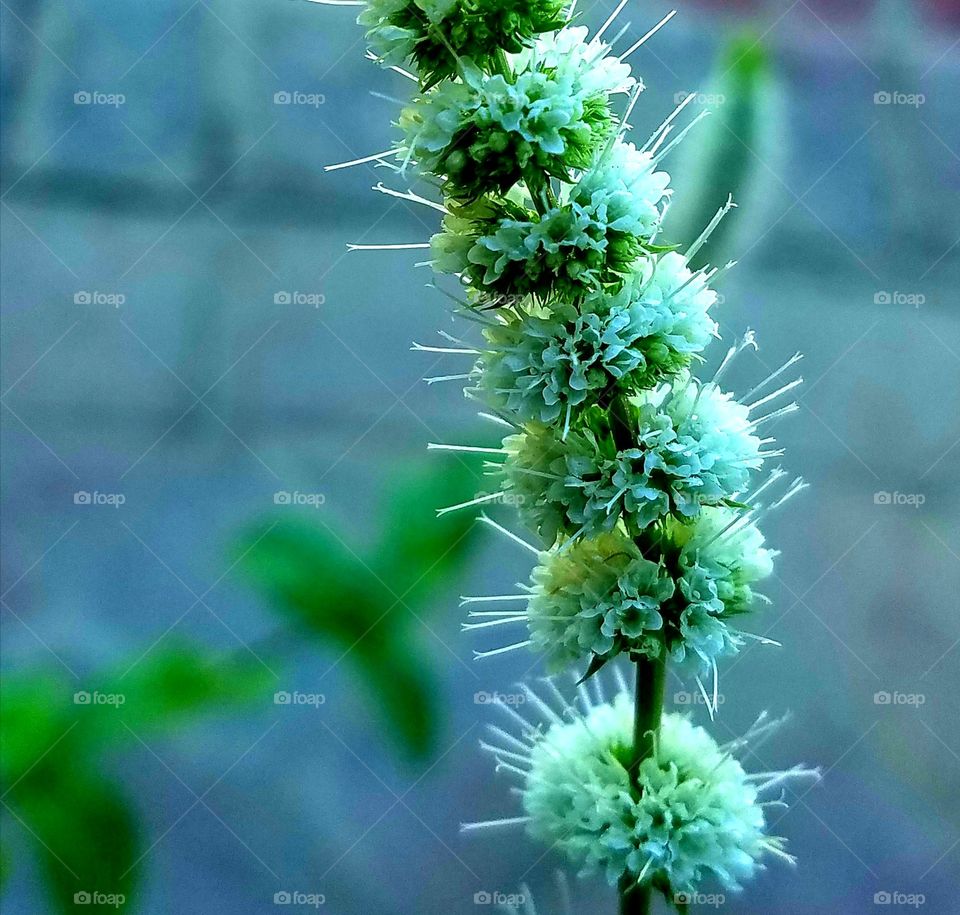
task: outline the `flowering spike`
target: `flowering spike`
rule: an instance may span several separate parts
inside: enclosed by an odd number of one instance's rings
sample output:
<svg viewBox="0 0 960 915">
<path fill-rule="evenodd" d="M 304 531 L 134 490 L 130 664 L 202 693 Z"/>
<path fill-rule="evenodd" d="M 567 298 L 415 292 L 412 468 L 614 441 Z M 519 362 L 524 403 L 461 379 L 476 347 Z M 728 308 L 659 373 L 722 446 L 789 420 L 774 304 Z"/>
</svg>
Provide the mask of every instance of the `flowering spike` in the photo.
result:
<svg viewBox="0 0 960 915">
<path fill-rule="evenodd" d="M 425 380 L 463 382 L 464 394 L 507 434 L 500 447 L 429 443 L 428 450 L 480 455 L 493 491 L 438 510 L 438 514 L 503 501 L 543 540 L 537 546 L 481 513 L 479 519 L 534 555 L 530 583 L 512 593 L 465 597 L 467 631 L 522 627 L 527 638 L 473 654 L 478 660 L 530 648 L 576 684 L 572 702 L 548 679 L 543 690 L 521 687 L 530 720 L 510 703 L 495 702 L 517 733 L 491 725 L 480 749 L 515 781 L 524 816 L 463 825 L 464 832 L 519 826 L 620 887 L 622 911 L 648 912 L 651 893 L 695 893 L 707 877 L 735 890 L 771 856 L 792 862 L 781 839 L 768 835 L 764 810 L 783 806 L 783 794 L 764 800 L 760 792 L 819 774 L 803 767 L 746 775 L 734 753 L 757 749 L 781 724 L 762 714 L 746 735 L 722 747 L 684 716 L 661 713 L 667 668 L 694 680 L 712 720 L 719 711 L 719 663 L 751 640 L 770 646 L 778 642 L 742 630 L 735 619 L 771 602 L 754 588 L 771 575 L 776 551 L 767 547 L 757 522 L 807 487 L 799 476 L 766 508 L 766 495 L 786 474 L 779 466 L 758 485 L 751 476 L 784 451 L 760 428 L 800 408 L 778 400 L 802 382 L 781 380 L 798 353 L 739 399 L 720 385 L 737 355 L 758 345 L 750 328 L 727 352 L 711 380 L 696 377 L 708 344 L 721 335 L 710 309 L 719 301 L 713 287 L 736 262 L 706 267 L 694 261 L 734 205 L 730 197 L 694 241 L 660 238 L 674 190 L 661 164 L 708 112 L 678 123 L 696 96 L 688 94 L 639 148 L 626 140 L 645 85 L 625 61 L 675 16 L 673 10 L 620 55 L 613 51 L 628 27 L 616 24 L 627 3 L 620 0 L 595 34 L 572 22 L 576 0 L 366 0 L 360 15 L 374 60 L 417 84 L 398 120 L 399 140 L 391 150 L 327 167 L 331 171 L 365 163 L 425 179 L 441 200 L 376 183 L 375 192 L 442 213 L 441 228 L 428 243 L 351 245 L 354 251 L 431 249 L 425 266 L 458 279 L 462 292 L 442 291 L 456 315 L 481 326 L 482 342 L 468 344 L 444 332 L 445 345 L 411 347 L 418 352 L 471 357 L 470 370 Z M 618 665 L 622 654 L 637 668 L 633 695 Z M 531 901 L 507 908 L 516 915 L 536 915 Z M 613 669 L 615 690 L 610 700 L 604 673 Z M 353 0 L 316 0 L 351 6 Z"/>
</svg>

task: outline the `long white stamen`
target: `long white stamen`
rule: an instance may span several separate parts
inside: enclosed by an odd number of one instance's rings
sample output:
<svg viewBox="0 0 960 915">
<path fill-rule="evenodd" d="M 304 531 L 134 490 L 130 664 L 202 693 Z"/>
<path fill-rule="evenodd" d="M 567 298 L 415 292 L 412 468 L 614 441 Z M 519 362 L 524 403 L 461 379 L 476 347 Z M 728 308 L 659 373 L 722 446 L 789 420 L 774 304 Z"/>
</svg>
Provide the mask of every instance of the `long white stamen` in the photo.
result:
<svg viewBox="0 0 960 915">
<path fill-rule="evenodd" d="M 469 501 L 439 509 L 437 511 L 438 517 L 457 510 L 475 505 L 493 501 L 502 497 L 502 493 L 497 492 L 483 495 Z"/>
<path fill-rule="evenodd" d="M 531 821 L 531 817 L 523 817 L 505 818 L 496 820 L 484 821 L 472 823 L 462 823 L 460 826 L 461 833 L 476 831 L 493 828 L 508 827 L 525 824 Z"/>
<path fill-rule="evenodd" d="M 738 635 L 754 640 L 762 644 L 778 647 L 783 647 L 781 643 L 766 637 L 743 631 L 738 631 Z"/>
<path fill-rule="evenodd" d="M 714 720 L 714 708 L 711 702 L 711 699 L 698 675 L 695 680 L 702 696 L 711 720 Z"/>
<path fill-rule="evenodd" d="M 495 521 L 482 512 L 477 519 L 503 534 L 535 555 L 539 555 L 540 551 L 535 547 L 524 540 Z"/>
<path fill-rule="evenodd" d="M 477 651 L 473 652 L 475 660 L 480 660 L 523 648 L 529 646 L 532 640 L 525 640 L 525 641 L 483 652 Z"/>
<path fill-rule="evenodd" d="M 494 724 L 487 724 L 487 730 L 505 742 L 508 746 L 512 746 L 529 758 L 530 747 L 513 735 Z"/>
<path fill-rule="evenodd" d="M 380 160 L 385 160 L 395 155 L 395 150 L 391 149 L 386 151 L 345 162 L 335 164 L 324 167 L 324 171 L 330 172 Z"/>
<path fill-rule="evenodd" d="M 711 115 L 709 109 L 701 112 L 693 119 L 689 125 L 682 130 L 665 146 L 654 156 L 653 163 L 656 165 L 684 140 L 688 133 L 692 130 L 705 118 Z"/>
<path fill-rule="evenodd" d="M 429 249 L 431 246 L 429 242 L 423 243 L 380 244 L 365 245 L 363 244 L 347 244 L 348 251 L 385 251 L 402 250 Z"/>
<path fill-rule="evenodd" d="M 366 0 L 306 0 L 309 2 L 316 3 L 320 5 L 337 6 L 366 6 Z"/>
<path fill-rule="evenodd" d="M 747 405 L 747 409 L 752 412 L 754 409 L 779 397 L 785 393 L 803 384 L 804 380 L 801 376 L 771 393 L 754 402 Z"/>
<path fill-rule="evenodd" d="M 486 743 L 481 739 L 479 743 L 482 750 L 493 753 L 529 765 L 530 759 L 528 754 L 522 754 L 510 751 L 503 748 Z"/>
<path fill-rule="evenodd" d="M 427 444 L 427 449 L 433 451 L 446 451 L 472 453 L 501 454 L 507 453 L 505 449 L 475 446 L 471 446 L 431 442 Z"/>
<path fill-rule="evenodd" d="M 418 82 L 417 77 L 408 71 L 396 65 L 391 65 L 387 68 L 415 82 Z M 381 58 L 377 57 L 373 52 L 368 50 L 365 55 L 366 59 L 375 62 L 380 62 Z M 362 2 L 357 2 L 353 5 L 365 5 L 365 0 Z M 309 0 L 309 2 L 319 2 L 319 0 Z M 352 5 L 345 3 L 344 5 Z"/>
<path fill-rule="evenodd" d="M 758 497 L 768 488 L 782 478 L 788 474 L 780 466 L 771 471 L 768 478 L 763 484 L 753 491 L 742 500 L 746 503 L 753 504 Z"/>
<path fill-rule="evenodd" d="M 464 606 L 472 603 L 481 603 L 507 601 L 528 600 L 528 595 L 506 595 L 484 596 L 461 596 L 460 601 L 460 606 Z M 493 612 L 521 612 L 519 611 L 490 611 Z"/>
<path fill-rule="evenodd" d="M 746 401 L 762 389 L 770 382 L 781 375 L 785 371 L 793 365 L 802 360 L 803 356 L 800 352 L 796 353 L 779 368 L 765 378 L 744 395 L 743 401 Z"/>
<path fill-rule="evenodd" d="M 507 616 L 499 618 L 492 619 L 477 623 L 461 623 L 461 631 L 465 632 L 494 627 L 502 625 L 521 623 L 526 621 L 526 617 L 520 617 Z"/>
<path fill-rule="evenodd" d="M 661 134 L 668 129 L 670 125 L 678 116 L 696 97 L 696 93 L 689 93 L 686 97 L 660 125 L 649 138 L 641 149 L 642 152 L 647 151 L 658 138 L 661 138 Z"/>
<path fill-rule="evenodd" d="M 631 46 L 620 58 L 621 62 L 637 50 L 650 38 L 664 26 L 676 15 L 677 11 L 673 10 L 668 14 L 657 24 Z"/>
<path fill-rule="evenodd" d="M 459 374 L 426 377 L 424 380 L 428 385 L 445 382 L 466 380 L 473 377 L 473 373 L 457 373 Z"/>
<path fill-rule="evenodd" d="M 593 40 L 598 41 L 600 40 L 605 32 L 614 21 L 626 5 L 629 0 L 620 0 L 619 4 L 597 32 Z"/>
<path fill-rule="evenodd" d="M 688 262 L 695 255 L 706 242 L 723 219 L 736 205 L 733 201 L 732 195 L 729 195 L 727 201 L 717 212 L 701 234 L 685 253 Z"/>
<path fill-rule="evenodd" d="M 444 214 L 449 213 L 443 205 L 430 200 L 419 195 L 411 191 L 403 192 L 387 187 L 381 182 L 374 186 L 372 190 L 395 198 L 418 203 L 427 206 Z"/>
<path fill-rule="evenodd" d="M 513 429 L 518 427 L 503 418 L 494 414 L 483 412 L 479 412 L 478 416 L 502 426 Z"/>
<path fill-rule="evenodd" d="M 798 477 L 793 482 L 787 492 L 778 500 L 769 506 L 767 512 L 773 511 L 780 507 L 800 492 L 810 487 L 809 484 L 804 481 L 802 477 Z"/>
<path fill-rule="evenodd" d="M 411 346 L 412 351 L 437 353 L 438 354 L 453 354 L 476 355 L 480 354 L 479 350 L 463 348 L 441 347 L 437 347 L 421 344 L 414 342 Z"/>
<path fill-rule="evenodd" d="M 778 409 L 755 420 L 749 424 L 748 429 L 755 429 L 765 423 L 781 416 L 791 414 L 800 410 L 800 405 L 796 402 L 792 402 L 786 406 Z M 771 443 L 774 440 L 764 440 L 763 444 Z"/>
<path fill-rule="evenodd" d="M 522 684 L 522 688 L 524 693 L 539 710 L 548 721 L 554 724 L 563 724 L 562 719 L 546 702 L 526 684 Z"/>
<path fill-rule="evenodd" d="M 744 339 L 735 341 L 734 345 L 730 347 L 716 371 L 710 383 L 716 386 L 738 354 L 751 345 L 756 351 L 757 347 L 754 332 L 748 328 L 745 333 Z"/>
</svg>

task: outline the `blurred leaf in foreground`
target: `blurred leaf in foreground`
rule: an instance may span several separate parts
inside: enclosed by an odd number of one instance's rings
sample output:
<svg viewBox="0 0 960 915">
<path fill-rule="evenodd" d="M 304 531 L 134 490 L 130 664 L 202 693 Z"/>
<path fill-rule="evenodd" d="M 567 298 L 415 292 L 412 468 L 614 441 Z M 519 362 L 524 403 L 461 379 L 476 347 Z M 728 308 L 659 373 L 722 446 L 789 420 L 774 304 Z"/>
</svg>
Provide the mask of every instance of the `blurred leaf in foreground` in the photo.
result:
<svg viewBox="0 0 960 915">
<path fill-rule="evenodd" d="M 454 575 L 473 542 L 474 513 L 468 510 L 437 518 L 436 507 L 475 499 L 483 477 L 459 461 L 444 465 L 444 474 L 422 472 L 402 477 L 391 487 L 377 544 L 373 549 L 350 545 L 325 523 L 298 518 L 279 521 L 265 534 L 253 531 L 239 544 L 240 565 L 252 582 L 280 612 L 317 640 L 336 648 L 359 672 L 385 726 L 399 747 L 412 758 L 425 757 L 432 751 L 439 727 L 435 673 L 416 631 L 417 619 L 430 612 L 430 597 Z"/>
<path fill-rule="evenodd" d="M 119 906 L 131 907 L 136 888 L 137 862 L 144 849 L 136 828 L 136 816 L 121 789 L 104 771 L 104 762 L 124 744 L 138 745 L 145 736 L 172 731 L 192 716 L 218 711 L 267 692 L 267 671 L 255 661 L 238 661 L 235 654 L 219 660 L 186 643 L 169 643 L 157 647 L 135 662 L 87 678 L 86 689 L 78 690 L 57 672 L 43 669 L 13 673 L 4 677 L 0 718 L 4 738 L 0 755 L 0 784 L 10 817 L 22 825 L 27 846 L 37 854 L 43 877 L 58 911 L 74 913 L 78 904 L 86 911 L 116 912 Z"/>
</svg>

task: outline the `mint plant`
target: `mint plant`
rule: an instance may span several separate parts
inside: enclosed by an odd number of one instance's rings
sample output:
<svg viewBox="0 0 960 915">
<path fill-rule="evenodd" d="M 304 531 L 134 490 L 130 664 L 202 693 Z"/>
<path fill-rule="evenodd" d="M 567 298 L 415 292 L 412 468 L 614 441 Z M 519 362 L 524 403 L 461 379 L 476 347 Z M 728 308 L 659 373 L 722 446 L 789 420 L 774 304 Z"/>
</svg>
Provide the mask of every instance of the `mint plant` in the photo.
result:
<svg viewBox="0 0 960 915">
<path fill-rule="evenodd" d="M 786 380 L 797 354 L 739 399 L 721 384 L 737 354 L 757 346 L 751 330 L 734 343 L 709 378 L 698 377 L 708 343 L 718 336 L 715 283 L 733 264 L 714 267 L 693 264 L 733 205 L 730 199 L 694 240 L 660 238 L 672 193 L 664 161 L 705 113 L 676 129 L 691 95 L 640 145 L 627 139 L 642 89 L 626 60 L 674 14 L 619 54 L 613 49 L 626 30 L 607 40 L 625 0 L 594 35 L 576 22 L 573 5 L 465 0 L 374 0 L 361 6 L 373 58 L 413 80 L 413 99 L 398 118 L 399 138 L 391 151 L 334 167 L 375 161 L 402 182 L 421 180 L 430 190 L 376 188 L 443 212 L 442 227 L 429 244 L 434 272 L 458 278 L 455 312 L 481 326 L 482 342 L 415 349 L 463 355 L 474 363 L 446 380 L 464 380 L 466 395 L 507 432 L 500 448 L 434 443 L 432 449 L 483 454 L 494 491 L 441 512 L 501 501 L 514 505 L 533 543 L 483 514 L 481 519 L 536 556 L 530 583 L 512 594 L 466 598 L 470 630 L 521 632 L 477 658 L 530 648 L 554 674 L 538 689 L 525 685 L 527 717 L 504 705 L 509 727 L 492 725 L 482 747 L 516 783 L 517 815 L 463 826 L 466 832 L 520 826 L 586 873 L 601 871 L 617 889 L 622 915 L 648 912 L 657 893 L 680 911 L 711 881 L 737 891 L 770 857 L 792 861 L 782 838 L 769 834 L 767 811 L 785 801 L 771 792 L 794 779 L 816 779 L 819 773 L 804 767 L 749 774 L 736 758 L 782 724 L 764 713 L 743 737 L 721 745 L 686 714 L 663 712 L 667 666 L 696 683 L 712 719 L 718 709 L 718 664 L 756 637 L 739 626 L 766 598 L 755 588 L 772 573 L 775 551 L 768 548 L 757 522 L 806 487 L 767 463 L 782 455 L 768 429 L 798 405 L 783 400 L 802 380 Z M 573 671 L 575 698 L 564 696 L 562 673 Z M 621 657 L 634 667 L 630 684 L 620 664 Z"/>
</svg>

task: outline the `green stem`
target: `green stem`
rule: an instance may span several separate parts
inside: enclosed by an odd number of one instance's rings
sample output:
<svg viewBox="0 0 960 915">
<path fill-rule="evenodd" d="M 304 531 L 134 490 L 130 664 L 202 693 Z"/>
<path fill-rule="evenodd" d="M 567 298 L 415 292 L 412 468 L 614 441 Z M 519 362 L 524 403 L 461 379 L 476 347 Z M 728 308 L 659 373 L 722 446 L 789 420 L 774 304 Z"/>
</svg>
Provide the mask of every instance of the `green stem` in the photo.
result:
<svg viewBox="0 0 960 915">
<path fill-rule="evenodd" d="M 665 651 L 655 661 L 645 657 L 636 657 L 636 685 L 633 740 L 633 749 L 629 770 L 632 787 L 638 798 L 642 791 L 639 781 L 640 765 L 654 754 L 659 735 L 664 702 L 666 675 Z M 652 910 L 653 889 L 650 880 L 638 887 L 634 877 L 625 874 L 619 885 L 620 915 L 648 915 Z"/>
</svg>

